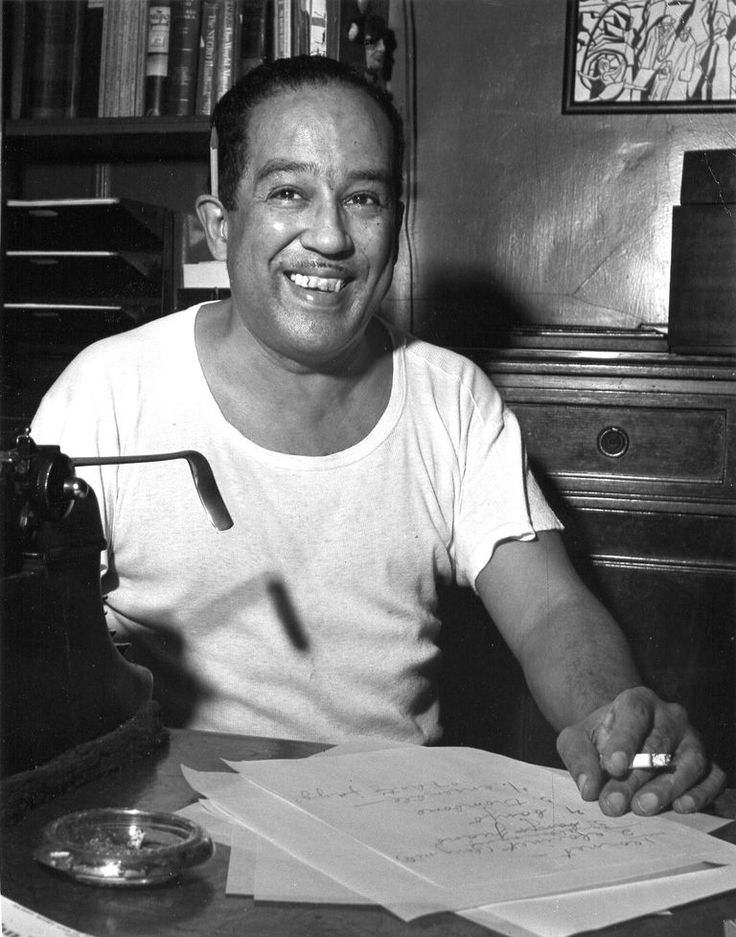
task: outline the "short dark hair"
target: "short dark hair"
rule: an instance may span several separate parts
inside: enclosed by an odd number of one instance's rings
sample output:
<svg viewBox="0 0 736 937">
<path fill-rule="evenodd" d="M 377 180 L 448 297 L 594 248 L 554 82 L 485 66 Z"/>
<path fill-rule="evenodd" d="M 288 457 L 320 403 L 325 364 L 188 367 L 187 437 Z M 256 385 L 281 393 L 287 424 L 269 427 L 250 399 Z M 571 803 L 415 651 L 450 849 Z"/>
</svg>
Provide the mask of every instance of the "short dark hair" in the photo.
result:
<svg viewBox="0 0 736 937">
<path fill-rule="evenodd" d="M 383 89 L 366 81 L 362 74 L 348 65 L 324 56 L 302 55 L 263 63 L 242 76 L 217 103 L 213 113 L 211 123 L 217 134 L 219 191 L 218 196 L 226 209 L 230 210 L 236 208 L 236 193 L 247 164 L 247 136 L 250 114 L 255 106 L 281 92 L 299 90 L 306 86 L 326 86 L 336 84 L 357 88 L 378 104 L 390 123 L 393 139 L 392 175 L 397 200 L 401 196 L 404 141 L 402 120 L 393 104 L 390 94 Z"/>
</svg>

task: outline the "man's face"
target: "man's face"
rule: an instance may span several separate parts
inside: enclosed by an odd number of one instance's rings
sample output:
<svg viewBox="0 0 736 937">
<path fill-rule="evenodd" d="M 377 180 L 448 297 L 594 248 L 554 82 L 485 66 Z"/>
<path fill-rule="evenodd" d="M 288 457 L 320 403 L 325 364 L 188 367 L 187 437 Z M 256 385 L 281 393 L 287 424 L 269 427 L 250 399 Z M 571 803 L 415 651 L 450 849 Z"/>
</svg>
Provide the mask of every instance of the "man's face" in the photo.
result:
<svg viewBox="0 0 736 937">
<path fill-rule="evenodd" d="M 297 92 L 282 92 L 257 106 L 252 113 L 248 131 L 249 161 L 237 193 L 237 209 L 228 213 L 228 267 L 234 304 L 245 326 L 265 350 L 291 366 L 319 369 L 331 366 L 353 353 L 390 284 L 394 261 L 395 227 L 400 217 L 391 179 L 392 137 L 390 123 L 377 105 L 359 90 L 335 84 L 328 87 L 305 87 Z"/>
<path fill-rule="evenodd" d="M 367 36 L 365 40 L 366 69 L 375 73 L 381 73 L 384 67 L 386 52 L 386 47 L 384 38 Z"/>
</svg>

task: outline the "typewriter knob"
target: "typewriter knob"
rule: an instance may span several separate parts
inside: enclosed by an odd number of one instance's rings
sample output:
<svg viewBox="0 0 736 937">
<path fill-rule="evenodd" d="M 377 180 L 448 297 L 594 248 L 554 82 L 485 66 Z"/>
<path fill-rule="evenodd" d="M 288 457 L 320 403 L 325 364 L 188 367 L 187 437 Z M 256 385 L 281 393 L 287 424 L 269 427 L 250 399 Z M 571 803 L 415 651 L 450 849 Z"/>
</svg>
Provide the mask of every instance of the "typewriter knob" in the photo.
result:
<svg viewBox="0 0 736 937">
<path fill-rule="evenodd" d="M 63 483 L 62 488 L 63 495 L 67 498 L 74 501 L 80 501 L 87 497 L 89 493 L 89 485 L 81 478 L 74 476 L 66 479 Z"/>
</svg>

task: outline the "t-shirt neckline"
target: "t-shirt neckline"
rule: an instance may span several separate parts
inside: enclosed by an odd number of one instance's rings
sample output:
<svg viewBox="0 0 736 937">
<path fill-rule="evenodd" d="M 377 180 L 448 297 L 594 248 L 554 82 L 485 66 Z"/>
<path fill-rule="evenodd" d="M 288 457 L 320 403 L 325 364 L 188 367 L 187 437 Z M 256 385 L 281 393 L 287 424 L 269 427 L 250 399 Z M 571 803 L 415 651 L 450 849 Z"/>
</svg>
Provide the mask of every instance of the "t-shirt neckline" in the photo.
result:
<svg viewBox="0 0 736 937">
<path fill-rule="evenodd" d="M 392 345 L 392 380 L 389 400 L 383 412 L 369 433 L 352 446 L 334 453 L 318 456 L 285 453 L 263 447 L 251 440 L 229 422 L 223 414 L 207 382 L 196 346 L 195 331 L 198 312 L 208 303 L 203 303 L 190 308 L 191 316 L 187 333 L 193 365 L 192 372 L 200 386 L 200 397 L 206 402 L 207 412 L 202 414 L 212 427 L 219 427 L 229 446 L 236 446 L 245 454 L 267 464 L 305 470 L 318 470 L 340 467 L 362 459 L 380 445 L 393 430 L 404 407 L 406 388 L 405 340 L 402 335 L 380 316 L 375 317 L 387 332 Z"/>
</svg>

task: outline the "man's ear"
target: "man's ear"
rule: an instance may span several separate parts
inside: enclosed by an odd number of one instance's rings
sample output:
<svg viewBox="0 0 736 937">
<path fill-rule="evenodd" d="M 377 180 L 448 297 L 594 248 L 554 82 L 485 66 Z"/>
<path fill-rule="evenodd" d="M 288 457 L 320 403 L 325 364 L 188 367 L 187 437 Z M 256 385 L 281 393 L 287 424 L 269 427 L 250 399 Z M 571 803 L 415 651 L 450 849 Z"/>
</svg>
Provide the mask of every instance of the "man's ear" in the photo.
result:
<svg viewBox="0 0 736 937">
<path fill-rule="evenodd" d="M 227 230 L 228 224 L 227 213 L 219 199 L 211 195 L 200 195 L 196 202 L 196 212 L 205 233 L 209 249 L 214 259 L 223 261 L 227 259 Z"/>
</svg>

